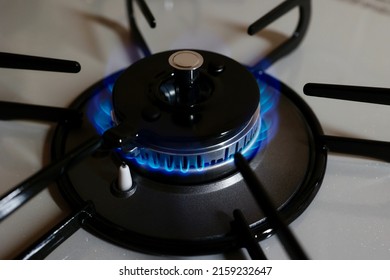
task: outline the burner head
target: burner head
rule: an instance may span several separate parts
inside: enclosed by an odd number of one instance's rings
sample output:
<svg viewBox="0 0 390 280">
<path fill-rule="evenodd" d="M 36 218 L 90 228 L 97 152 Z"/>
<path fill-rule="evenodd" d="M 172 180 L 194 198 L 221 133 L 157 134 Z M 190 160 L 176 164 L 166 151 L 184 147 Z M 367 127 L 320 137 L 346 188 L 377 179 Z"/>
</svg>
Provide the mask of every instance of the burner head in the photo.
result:
<svg viewBox="0 0 390 280">
<path fill-rule="evenodd" d="M 164 175 L 164 180 L 171 179 L 194 183 L 222 176 L 235 169 L 231 159 L 236 152 L 240 152 L 250 157 L 246 150 L 255 150 L 252 145 L 260 131 L 260 96 L 257 81 L 245 67 L 228 57 L 205 51 L 184 50 L 159 53 L 136 62 L 121 74 L 114 85 L 112 99 L 116 125 L 105 137 L 115 142 L 131 143 L 122 148 L 121 156 L 140 172 L 154 177 Z"/>
</svg>

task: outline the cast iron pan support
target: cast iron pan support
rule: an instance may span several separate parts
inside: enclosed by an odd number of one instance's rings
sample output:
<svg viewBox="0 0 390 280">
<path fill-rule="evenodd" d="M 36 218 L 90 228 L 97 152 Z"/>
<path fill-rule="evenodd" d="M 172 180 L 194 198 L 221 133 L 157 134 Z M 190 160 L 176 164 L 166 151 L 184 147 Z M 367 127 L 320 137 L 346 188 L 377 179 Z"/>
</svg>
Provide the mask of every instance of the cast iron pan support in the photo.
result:
<svg viewBox="0 0 390 280">
<path fill-rule="evenodd" d="M 135 43 L 141 51 L 145 57 L 149 56 L 152 54 L 150 50 L 137 25 L 134 13 L 134 8 L 133 4 L 134 0 L 126 0 L 126 4 L 128 19 L 130 27 L 132 33 L 131 34 L 133 38 Z M 139 6 L 141 11 L 148 23 L 151 28 L 155 28 L 156 24 L 155 19 L 151 11 L 144 0 L 135 0 Z"/>
<path fill-rule="evenodd" d="M 99 146 L 101 140 L 93 140 L 68 154 L 65 158 L 51 164 L 15 187 L 5 194 L 0 197 L 0 222 L 38 193 L 57 177 L 65 172 L 66 168 L 81 159 Z M 13 120 L 17 119 L 47 121 L 55 122 L 65 125 L 80 125 L 82 117 L 80 113 L 71 109 L 25 104 L 12 102 L 0 101 L 0 120 Z M 75 73 L 80 72 L 80 64 L 75 61 L 25 55 L 0 52 L 0 67 L 5 68 L 36 70 L 56 72 Z"/>
<path fill-rule="evenodd" d="M 309 25 L 311 14 L 311 0 L 289 0 L 285 1 L 262 17 L 248 27 L 248 34 L 253 35 L 259 32 L 278 19 L 298 6 L 299 10 L 299 20 L 296 28 L 291 37 L 273 50 L 268 55 L 263 58 L 254 66 L 250 68 L 251 72 L 262 72 L 278 60 L 296 49 L 303 39 L 307 31 Z"/>
<path fill-rule="evenodd" d="M 43 57 L 34 56 L 1 52 L 0 53 L 0 68 L 24 69 L 29 70 L 35 70 L 55 72 L 74 73 L 80 72 L 81 68 L 80 64 L 75 61 L 59 59 Z"/>
<path fill-rule="evenodd" d="M 14 120 L 19 119 L 30 120 L 47 121 L 71 124 L 80 124 L 81 120 L 81 114 L 71 109 L 34 105 L 25 104 L 13 102 L 0 101 L 0 120 Z M 76 61 L 34 56 L 10 53 L 0 52 L 0 68 L 22 69 L 31 70 L 71 73 L 78 73 L 81 69 L 80 64 Z"/>
<path fill-rule="evenodd" d="M 87 141 L 21 183 L 0 197 L 0 222 L 45 188 L 49 184 L 59 178 L 73 166 L 102 147 L 111 149 L 115 147 L 128 148 L 134 134 L 123 134 L 117 127 L 104 133 L 103 137 L 97 137 Z M 253 35 L 295 7 L 299 7 L 300 15 L 298 26 L 292 37 L 259 62 L 252 70 L 261 72 L 281 57 L 289 53 L 299 45 L 307 29 L 310 17 L 310 0 L 293 0 L 284 2 L 250 26 L 248 32 Z M 32 258 L 44 258 L 85 223 L 94 213 L 93 206 L 88 203 L 62 221 L 23 253 L 17 257 L 21 259 Z M 9 102 L 1 102 L 0 109 L 3 113 L 0 118 L 4 120 L 19 119 L 28 119 L 58 122 L 62 124 L 76 124 L 81 122 L 81 116 L 78 112 L 66 109 Z M 74 73 L 80 72 L 80 63 L 73 61 L 6 53 L 0 52 L 0 67 L 9 68 Z M 266 258 L 240 210 L 235 210 L 233 214 L 235 218 L 234 224 L 239 228 L 244 229 L 243 244 L 253 258 Z M 295 244 L 294 239 L 286 226 L 271 214 L 269 218 L 274 224 L 275 229 L 279 231 L 282 238 L 291 244 L 286 246 L 287 250 L 292 258 L 305 258 L 304 254 Z M 136 42 L 145 56 L 149 56 L 151 52 L 137 26 L 133 12 L 133 0 L 126 0 L 130 25 Z M 252 185 L 251 175 L 245 175 L 249 166 L 245 167 L 241 162 L 238 155 L 236 161 L 238 168 L 243 170 L 243 176 L 251 190 L 256 192 L 261 191 L 261 184 L 257 183 Z M 144 0 L 136 0 L 143 14 L 151 27 L 155 27 L 155 20 Z M 271 205 L 266 205 L 263 211 L 269 215 L 267 208 L 273 209 Z M 11 106 L 13 110 L 1 110 Z M 259 199 L 256 193 L 254 198 Z M 257 201 L 262 205 L 262 201 Z M 241 163 L 244 167 L 240 167 Z"/>
<path fill-rule="evenodd" d="M 328 84 L 309 83 L 304 86 L 303 90 L 306 95 L 313 96 L 335 99 L 377 104 L 386 105 L 390 105 L 390 89 L 373 87 L 366 87 L 342 85 Z M 323 135 L 320 140 L 322 141 L 324 146 L 332 152 L 349 154 L 378 159 L 386 162 L 390 162 L 390 142 L 376 141 L 344 137 Z"/>
<path fill-rule="evenodd" d="M 125 123 L 112 128 L 108 130 L 101 136 L 94 137 L 69 152 L 60 159 L 51 163 L 47 166 L 30 177 L 16 186 L 8 192 L 0 197 L 0 222 L 36 195 L 48 185 L 56 180 L 76 164 L 99 149 L 112 150 L 117 148 L 124 149 L 131 147 L 137 133 L 134 133 L 135 130 L 129 125 Z"/>
<path fill-rule="evenodd" d="M 40 260 L 46 257 L 64 241 L 70 237 L 74 233 L 81 228 L 86 221 L 93 216 L 94 210 L 93 205 L 88 203 L 82 208 L 72 213 L 43 236 L 15 258 L 16 259 L 24 259 L 22 260 L 31 259 Z"/>
<path fill-rule="evenodd" d="M 235 209 L 233 212 L 234 219 L 232 223 L 232 228 L 237 234 L 241 243 L 240 245 L 245 248 L 246 248 L 252 260 L 266 260 L 267 258 L 251 229 L 241 210 Z"/>
<path fill-rule="evenodd" d="M 238 170 L 242 175 L 247 185 L 253 196 L 274 230 L 275 230 L 278 237 L 291 259 L 296 259 L 303 260 L 308 259 L 305 253 L 297 240 L 288 227 L 284 222 L 273 205 L 273 203 L 264 189 L 260 181 L 256 176 L 249 164 L 242 154 L 238 153 L 234 156 L 235 164 Z M 235 210 L 233 214 L 236 222 L 241 225 L 242 236 L 244 241 L 243 244 L 247 249 L 251 257 L 255 259 L 265 259 L 265 256 L 255 239 L 250 232 L 250 227 L 248 227 L 240 210 Z"/>
<path fill-rule="evenodd" d="M 273 22 L 277 20 L 295 8 L 299 8 L 299 19 L 298 24 L 292 36 L 253 66 L 249 68 L 251 72 L 262 72 L 279 59 L 296 49 L 303 39 L 307 31 L 309 25 L 311 14 L 311 0 L 288 0 L 283 2 L 265 15 L 260 18 L 249 26 L 247 31 L 249 35 L 253 35 L 261 31 Z M 137 25 L 133 7 L 134 0 L 126 0 L 129 22 L 133 38 L 136 44 L 144 55 L 145 56 L 150 56 L 151 52 Z M 144 0 L 135 0 L 140 7 L 141 11 L 151 28 L 155 28 L 156 24 L 155 19 Z"/>
<path fill-rule="evenodd" d="M 19 208 L 45 188 L 51 183 L 58 179 L 61 176 L 71 167 L 86 157 L 90 155 L 102 146 L 103 142 L 101 137 L 96 137 L 82 144 L 78 147 L 66 154 L 63 158 L 51 163 L 50 164 L 22 182 L 0 197 L 0 222 Z"/>
<path fill-rule="evenodd" d="M 17 210 L 51 183 L 54 182 L 68 171 L 72 167 L 82 160 L 100 149 L 112 150 L 116 148 L 126 149 L 130 146 L 134 139 L 135 134 L 127 125 L 124 127 L 120 125 L 107 131 L 101 136 L 95 137 L 87 141 L 66 154 L 60 159 L 51 163 L 47 166 L 16 186 L 8 192 L 0 197 L 0 222 Z M 93 205 L 88 204 L 76 211 L 56 226 L 49 232 L 24 252 L 17 257 L 21 259 L 30 258 L 44 258 L 79 228 L 89 217 L 93 216 Z"/>
<path fill-rule="evenodd" d="M 0 101 L 0 120 L 29 120 L 53 122 L 64 124 L 77 126 L 81 124 L 82 114 L 76 110 L 72 109 L 55 107 L 47 106 L 26 104 L 13 102 L 4 101 Z"/>
</svg>

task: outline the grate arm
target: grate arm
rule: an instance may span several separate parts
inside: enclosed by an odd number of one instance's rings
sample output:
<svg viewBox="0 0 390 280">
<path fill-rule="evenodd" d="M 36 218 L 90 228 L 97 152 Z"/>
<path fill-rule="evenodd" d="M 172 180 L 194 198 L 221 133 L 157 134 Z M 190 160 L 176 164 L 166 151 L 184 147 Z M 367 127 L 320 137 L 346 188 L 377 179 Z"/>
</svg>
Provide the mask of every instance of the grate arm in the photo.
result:
<svg viewBox="0 0 390 280">
<path fill-rule="evenodd" d="M 343 137 L 323 135 L 320 139 L 325 147 L 332 152 L 341 153 L 360 156 L 377 159 L 387 162 L 390 162 L 390 142 L 360 139 Z"/>
<path fill-rule="evenodd" d="M 147 44 L 142 34 L 137 25 L 134 13 L 134 8 L 133 4 L 134 0 L 126 0 L 126 5 L 128 18 L 132 37 L 145 57 L 147 57 L 151 55 L 152 54 L 150 49 Z M 141 11 L 145 17 L 151 27 L 154 28 L 156 25 L 154 17 L 146 4 L 147 3 L 143 0 L 136 0 L 136 1 L 140 7 Z"/>
<path fill-rule="evenodd" d="M 89 203 L 86 206 L 76 212 L 72 213 L 67 217 L 59 223 L 52 229 L 43 236 L 29 247 L 23 252 L 15 258 L 23 260 L 30 259 L 39 260 L 45 258 L 53 251 L 72 235 L 93 215 L 93 208 Z"/>
<path fill-rule="evenodd" d="M 82 114 L 76 110 L 65 108 L 52 107 L 48 106 L 35 105 L 4 101 L 0 101 L 0 120 L 31 120 L 42 121 L 57 122 L 63 124 L 67 124 L 76 125 L 81 123 Z"/>
<path fill-rule="evenodd" d="M 31 70 L 37 70 L 55 72 L 76 73 L 80 72 L 81 68 L 80 64 L 76 61 L 66 60 L 51 58 L 10 53 L 0 52 L 0 68 L 24 69 Z"/>
<path fill-rule="evenodd" d="M 345 85 L 327 84 L 313 83 L 309 83 L 304 86 L 303 90 L 306 95 L 311 96 L 322 97 L 327 98 L 344 100 L 361 102 L 379 104 L 386 105 L 390 105 L 390 89 L 386 88 L 370 87 L 366 87 Z"/>
<path fill-rule="evenodd" d="M 243 214 L 240 209 L 236 209 L 233 213 L 234 218 L 233 225 L 234 228 L 242 239 L 243 245 L 247 250 L 252 260 L 267 260 L 266 256 L 260 246 L 258 241 L 256 239 L 252 232 L 250 227 Z"/>
<path fill-rule="evenodd" d="M 307 31 L 309 25 L 311 14 L 311 0 L 288 0 L 283 2 L 265 15 L 263 16 L 248 27 L 248 34 L 253 35 L 259 32 L 275 21 L 289 12 L 294 8 L 299 7 L 299 18 L 297 26 L 291 37 L 289 38 L 265 57 L 258 62 L 254 67 L 250 67 L 252 72 L 262 72 L 279 59 L 293 51 L 302 41 Z"/>
<path fill-rule="evenodd" d="M 54 181 L 62 175 L 69 168 L 98 149 L 102 144 L 103 140 L 99 137 L 90 140 L 71 151 L 62 158 L 50 164 L 10 190 L 10 191 L 0 197 L 0 222 L 19 208 L 45 188 L 50 183 Z"/>
<path fill-rule="evenodd" d="M 272 203 L 268 195 L 262 186 L 261 182 L 258 179 L 250 167 L 249 163 L 246 160 L 240 153 L 236 153 L 234 159 L 237 167 L 246 182 L 248 187 L 253 195 L 259 206 L 261 208 L 272 227 L 274 228 L 279 239 L 282 244 L 289 255 L 293 259 L 299 259 L 303 260 L 308 258 L 293 234 L 285 224 L 279 215 Z"/>
</svg>

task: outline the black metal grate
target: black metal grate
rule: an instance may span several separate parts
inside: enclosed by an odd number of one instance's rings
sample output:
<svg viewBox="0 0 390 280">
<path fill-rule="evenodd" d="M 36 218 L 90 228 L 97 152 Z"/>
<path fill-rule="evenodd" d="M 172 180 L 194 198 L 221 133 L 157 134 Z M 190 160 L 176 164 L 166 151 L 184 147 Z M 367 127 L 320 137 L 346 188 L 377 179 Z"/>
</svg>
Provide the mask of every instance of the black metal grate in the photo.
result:
<svg viewBox="0 0 390 280">
<path fill-rule="evenodd" d="M 53 162 L 0 197 L 0 222 L 6 218 L 49 184 L 62 176 L 70 168 L 99 149 L 112 149 L 113 147 L 104 142 L 104 138 L 94 138 L 68 153 L 63 158 Z M 295 31 L 291 37 L 252 67 L 250 71 L 260 73 L 264 71 L 277 60 L 294 50 L 301 42 L 307 30 L 311 13 L 311 0 L 287 0 L 262 17 L 248 28 L 248 33 L 252 35 L 258 32 L 294 8 L 299 8 L 299 21 Z M 249 165 L 238 152 L 235 156 L 235 163 L 260 207 L 263 211 L 291 258 L 296 259 L 307 259 L 306 255 L 267 197 L 261 185 L 260 178 L 256 178 Z M 62 221 L 28 249 L 19 255 L 19 259 L 39 259 L 44 258 L 85 223 L 94 215 L 93 205 L 86 204 Z M 0 119 L 4 120 L 17 119 L 26 119 L 56 122 L 60 124 L 69 126 L 79 124 L 80 116 L 78 112 L 71 109 L 57 108 L 7 102 L 0 102 Z M 304 90 L 306 94 L 325 97 L 389 105 L 388 89 L 353 87 L 331 85 L 308 84 Z M 316 141 L 320 141 L 324 149 L 336 152 L 366 156 L 388 161 L 390 160 L 389 149 L 390 143 L 384 142 L 321 135 Z M 0 67 L 77 73 L 80 69 L 80 65 L 74 61 L 70 61 L 5 53 L 0 53 Z M 258 240 L 239 209 L 233 211 L 232 230 L 237 233 L 238 239 L 231 240 L 247 250 L 253 259 L 262 259 L 266 258 L 259 245 Z M 138 27 L 133 12 L 133 0 L 126 0 L 128 15 L 134 41 L 146 57 L 152 54 Z M 143 0 L 135 0 L 152 28 L 156 25 L 153 15 Z"/>
</svg>

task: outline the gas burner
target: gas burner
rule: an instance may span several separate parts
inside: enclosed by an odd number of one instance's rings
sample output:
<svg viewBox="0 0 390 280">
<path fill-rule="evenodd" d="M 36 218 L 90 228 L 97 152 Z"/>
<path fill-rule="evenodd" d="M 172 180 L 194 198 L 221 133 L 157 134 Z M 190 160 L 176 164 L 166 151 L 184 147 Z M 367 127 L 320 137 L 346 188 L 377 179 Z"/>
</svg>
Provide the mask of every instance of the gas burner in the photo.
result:
<svg viewBox="0 0 390 280">
<path fill-rule="evenodd" d="M 123 148 L 110 153 L 100 153 L 81 162 L 59 180 L 61 191 L 75 209 L 79 209 L 89 203 L 93 203 L 95 214 L 84 226 L 96 235 L 127 248 L 156 253 L 183 254 L 199 254 L 212 253 L 233 249 L 237 244 L 233 242 L 237 237 L 231 226 L 232 210 L 240 208 L 258 239 L 268 237 L 273 231 L 247 187 L 241 175 L 232 163 L 227 170 L 224 162 L 209 170 L 197 170 L 190 175 L 184 172 L 156 174 L 149 166 L 145 167 L 128 154 L 138 149 L 153 149 L 155 153 L 168 150 L 180 153 L 191 148 L 199 153 L 204 151 L 204 143 L 210 143 L 209 135 L 213 137 L 210 147 L 215 147 L 222 157 L 232 148 L 232 155 L 245 134 L 254 136 L 246 142 L 255 142 L 249 158 L 251 167 L 259 178 L 274 204 L 286 222 L 292 221 L 308 206 L 318 190 L 324 173 L 326 162 L 326 152 L 317 140 L 322 131 L 314 115 L 305 103 L 287 86 L 265 74 L 251 75 L 244 67 L 230 59 L 213 53 L 196 50 L 204 59 L 198 78 L 210 86 L 208 97 L 194 105 L 182 104 L 170 104 L 165 97 L 167 92 L 174 93 L 175 87 L 168 91 L 166 84 L 174 85 L 175 70 L 167 62 L 171 56 L 179 54 L 183 51 L 170 51 L 154 55 L 138 62 L 129 68 L 113 75 L 95 85 L 81 95 L 71 107 L 75 111 L 87 112 L 91 121 L 85 120 L 81 128 L 57 127 L 53 143 L 54 159 L 60 159 L 75 147 L 99 134 L 109 139 L 105 143 L 131 143 Z M 124 159 L 130 165 L 133 187 L 130 195 L 119 195 L 110 188 L 115 183 Z M 199 114 L 199 120 L 192 122 L 176 121 L 176 113 L 186 117 L 190 111 Z M 153 136 L 134 137 L 138 127 L 146 127 Z M 214 61 L 223 59 L 223 72 L 208 71 L 214 69 Z M 226 87 L 218 88 L 224 79 L 237 81 Z M 145 117 L 145 108 L 158 118 Z M 221 105 L 215 108 L 213 98 Z M 112 119 L 111 107 L 116 114 Z M 220 103 L 221 99 L 227 100 L 226 104 Z M 222 114 L 224 118 L 214 118 Z M 232 115 L 225 113 L 230 109 Z M 216 140 L 223 144 L 216 145 Z"/>
</svg>

